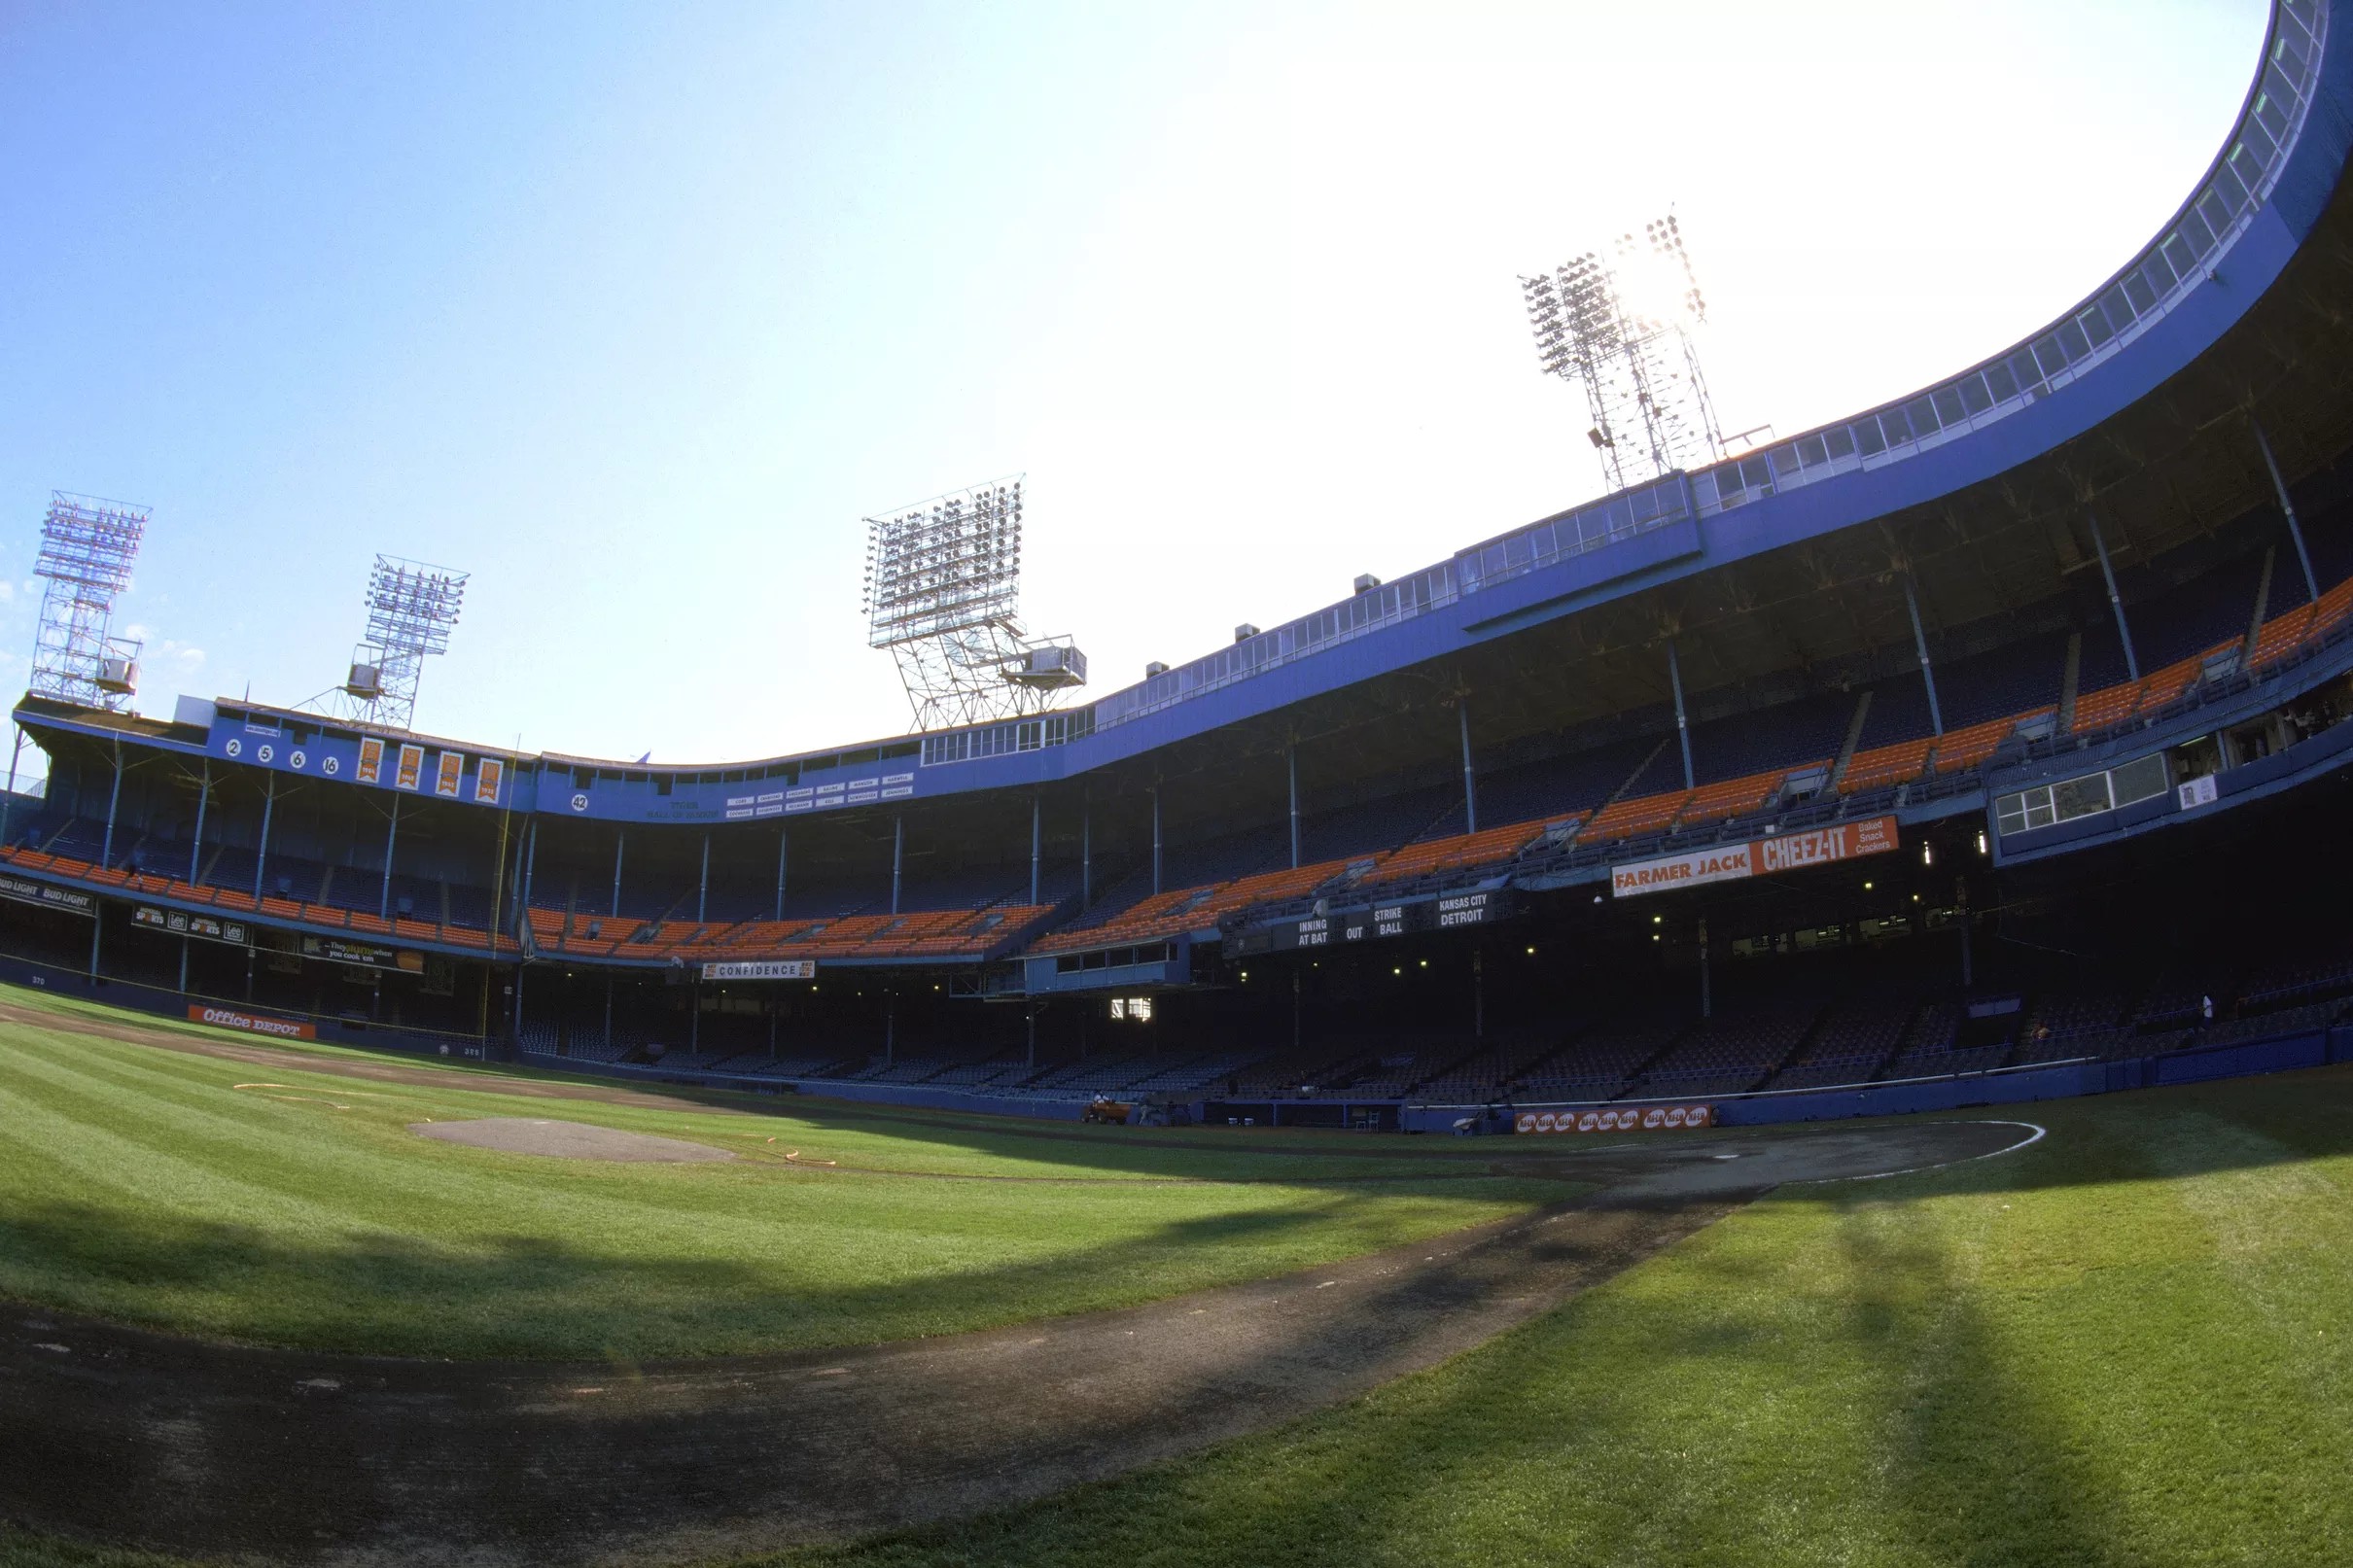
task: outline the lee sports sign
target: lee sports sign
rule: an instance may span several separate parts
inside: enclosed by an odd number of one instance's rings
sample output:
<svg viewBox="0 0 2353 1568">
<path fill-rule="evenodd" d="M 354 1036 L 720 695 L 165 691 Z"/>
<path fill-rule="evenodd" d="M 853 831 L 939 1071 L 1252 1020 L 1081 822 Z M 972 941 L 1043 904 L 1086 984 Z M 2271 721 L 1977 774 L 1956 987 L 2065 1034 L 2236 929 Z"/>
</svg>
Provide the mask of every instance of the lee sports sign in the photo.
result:
<svg viewBox="0 0 2353 1568">
<path fill-rule="evenodd" d="M 1807 831 L 1728 845 L 1612 867 L 1612 894 L 1622 897 L 1794 870 L 1813 865 L 1892 852 L 1899 847 L 1897 819 L 1888 815 Z"/>
</svg>

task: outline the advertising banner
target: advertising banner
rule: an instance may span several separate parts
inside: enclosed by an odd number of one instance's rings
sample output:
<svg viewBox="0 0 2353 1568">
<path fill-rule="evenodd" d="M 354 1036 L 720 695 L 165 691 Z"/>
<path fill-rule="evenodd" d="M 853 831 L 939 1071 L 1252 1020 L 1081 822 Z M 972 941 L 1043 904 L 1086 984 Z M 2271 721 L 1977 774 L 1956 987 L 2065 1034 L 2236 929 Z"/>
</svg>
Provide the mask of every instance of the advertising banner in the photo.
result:
<svg viewBox="0 0 2353 1568">
<path fill-rule="evenodd" d="M 280 1038 L 310 1040 L 317 1039 L 315 1026 L 308 1024 L 251 1014 L 227 1008 L 193 1003 L 187 1008 L 190 1021 L 248 1033 Z"/>
<path fill-rule="evenodd" d="M 1758 874 L 1770 874 L 1823 863 L 1893 852 L 1899 847 L 1896 819 L 1890 815 L 1760 841 L 1756 846 Z"/>
<path fill-rule="evenodd" d="M 300 939 L 299 951 L 304 958 L 333 962 L 422 974 L 424 970 L 424 957 L 420 953 L 340 938 L 305 934 Z"/>
<path fill-rule="evenodd" d="M 1892 852 L 1899 848 L 1898 820 L 1891 815 L 1615 866 L 1611 873 L 1613 895 L 1621 897 L 1802 869 L 1809 866 Z"/>
<path fill-rule="evenodd" d="M 72 889 L 57 888 L 12 876 L 0 876 L 0 897 L 85 915 L 93 914 L 94 900 L 90 894 Z"/>
<path fill-rule="evenodd" d="M 1751 844 L 1744 843 L 1612 867 L 1613 895 L 1621 897 L 1683 887 L 1745 878 L 1754 875 Z"/>
<path fill-rule="evenodd" d="M 1714 1125 L 1715 1108 L 1708 1104 L 1647 1105 L 1519 1112 L 1514 1123 L 1516 1132 L 1524 1133 L 1609 1132 L 1638 1131 L 1694 1130 Z"/>
<path fill-rule="evenodd" d="M 367 737 L 360 741 L 356 773 L 357 781 L 364 784 L 376 784 L 380 781 L 385 744 L 381 738 Z"/>
<path fill-rule="evenodd" d="M 818 966 L 813 959 L 755 961 L 708 961 L 700 966 L 701 977 L 706 980 L 813 980 Z"/>
<path fill-rule="evenodd" d="M 479 764 L 474 798 L 478 803 L 494 805 L 498 803 L 502 786 L 505 763 L 500 758 L 484 757 Z"/>
<path fill-rule="evenodd" d="M 247 929 L 243 922 L 223 921 L 213 917 L 149 906 L 136 906 L 133 911 L 133 923 L 171 934 L 196 937 L 240 946 L 246 943 Z"/>
<path fill-rule="evenodd" d="M 395 787 L 413 790 L 419 787 L 424 754 L 422 746 L 404 743 L 399 747 Z"/>
<path fill-rule="evenodd" d="M 437 795 L 453 799 L 459 797 L 464 757 L 462 753 L 444 750 L 439 755 L 435 788 Z"/>
</svg>

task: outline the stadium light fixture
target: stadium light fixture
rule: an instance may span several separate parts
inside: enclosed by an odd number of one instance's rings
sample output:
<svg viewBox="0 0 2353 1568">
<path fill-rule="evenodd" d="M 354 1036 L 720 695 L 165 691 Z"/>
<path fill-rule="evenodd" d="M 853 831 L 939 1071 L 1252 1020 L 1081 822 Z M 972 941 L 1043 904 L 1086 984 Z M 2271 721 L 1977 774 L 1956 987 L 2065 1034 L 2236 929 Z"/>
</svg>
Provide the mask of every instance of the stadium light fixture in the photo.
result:
<svg viewBox="0 0 2353 1568">
<path fill-rule="evenodd" d="M 119 711 L 127 707 L 136 690 L 140 643 L 110 634 L 116 597 L 131 587 L 131 574 L 151 513 L 151 508 L 60 492 L 53 492 L 33 573 L 46 580 L 36 625 L 36 644 L 28 685 L 31 693 L 85 707 Z"/>
<path fill-rule="evenodd" d="M 1041 713 L 1060 692 L 1085 684 L 1086 658 L 1068 637 L 1032 638 L 1018 617 L 1024 477 L 1016 474 L 864 519 L 867 539 L 860 606 L 868 620 L 870 647 L 892 651 L 913 711 L 916 730 Z"/>
<path fill-rule="evenodd" d="M 1702 467 L 1719 460 L 1725 450 L 1692 333 L 1706 320 L 1705 304 L 1675 217 L 1670 213 L 1616 237 L 1610 261 L 1588 250 L 1545 274 L 1520 278 L 1540 371 L 1580 386 L 1587 396 L 1590 441 L 1612 492 L 1680 470 Z"/>
<path fill-rule="evenodd" d="M 378 553 L 371 567 L 364 602 L 367 614 L 363 641 L 354 648 L 343 683 L 304 706 L 330 701 L 334 710 L 356 721 L 401 731 L 410 731 L 424 659 L 445 653 L 460 616 L 470 574 Z"/>
</svg>

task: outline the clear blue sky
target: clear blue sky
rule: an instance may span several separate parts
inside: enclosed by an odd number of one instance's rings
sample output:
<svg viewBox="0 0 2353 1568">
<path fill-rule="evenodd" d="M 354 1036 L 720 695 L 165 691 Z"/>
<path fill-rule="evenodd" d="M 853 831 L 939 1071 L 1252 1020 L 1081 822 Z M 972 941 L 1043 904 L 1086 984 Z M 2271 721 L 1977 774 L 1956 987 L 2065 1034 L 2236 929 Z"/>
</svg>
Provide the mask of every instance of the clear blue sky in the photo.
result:
<svg viewBox="0 0 2353 1568">
<path fill-rule="evenodd" d="M 21 682 L 33 635 L 32 551 L 52 487 L 151 504 L 150 543 L 122 614 L 151 645 L 143 710 L 167 714 L 177 690 L 298 703 L 334 684 L 358 634 L 365 567 L 379 548 L 474 573 L 453 652 L 428 669 L 417 719 L 430 732 L 570 752 L 691 761 L 765 756 L 899 731 L 907 721 L 888 656 L 865 648 L 858 607 L 862 514 L 1002 472 L 1029 472 L 1028 620 L 1079 638 L 1101 690 L 1342 596 L 1358 571 L 1394 575 L 1599 489 L 1573 391 L 1535 374 L 1515 280 L 1674 203 L 1713 307 L 1705 352 L 1724 426 L 1796 430 L 1919 385 L 2015 338 L 2084 294 L 2151 234 L 2215 152 L 2251 76 L 2265 11 L 2260 0 L 2124 4 L 1509 5 L 54 5 L 0 0 L 0 679 Z"/>
</svg>

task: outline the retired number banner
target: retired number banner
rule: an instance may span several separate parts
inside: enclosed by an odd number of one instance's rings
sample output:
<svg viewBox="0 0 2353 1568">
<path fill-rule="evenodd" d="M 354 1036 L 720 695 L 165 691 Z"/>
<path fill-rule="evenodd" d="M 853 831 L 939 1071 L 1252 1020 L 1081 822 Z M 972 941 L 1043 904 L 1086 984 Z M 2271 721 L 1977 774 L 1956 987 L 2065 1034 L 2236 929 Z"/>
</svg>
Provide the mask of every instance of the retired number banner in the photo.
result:
<svg viewBox="0 0 2353 1568">
<path fill-rule="evenodd" d="M 1708 1104 L 1676 1104 L 1634 1107 L 1571 1109 L 1556 1111 L 1521 1111 L 1515 1121 L 1516 1132 L 1525 1133 L 1602 1132 L 1639 1131 L 1700 1129 L 1714 1125 L 1716 1108 Z"/>
</svg>

